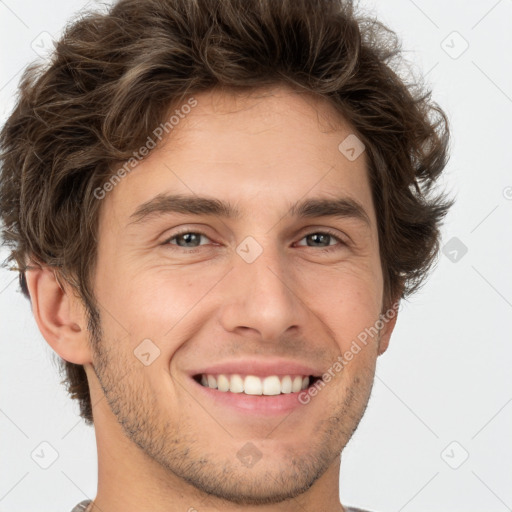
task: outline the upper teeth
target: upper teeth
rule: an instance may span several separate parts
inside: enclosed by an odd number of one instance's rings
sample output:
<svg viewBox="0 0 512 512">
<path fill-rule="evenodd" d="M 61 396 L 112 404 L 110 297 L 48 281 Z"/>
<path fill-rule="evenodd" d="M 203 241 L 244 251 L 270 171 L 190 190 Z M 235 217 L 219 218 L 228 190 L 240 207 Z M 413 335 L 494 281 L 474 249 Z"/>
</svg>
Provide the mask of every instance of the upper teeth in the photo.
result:
<svg viewBox="0 0 512 512">
<path fill-rule="evenodd" d="M 251 395 L 277 395 L 283 393 L 297 392 L 307 388 L 309 385 L 309 376 L 292 376 L 288 375 L 280 377 L 275 375 L 262 378 L 252 375 L 242 376 L 239 374 L 228 375 L 222 374 L 213 375 L 204 373 L 201 377 L 201 385 L 208 387 L 224 392 L 243 393 Z"/>
</svg>

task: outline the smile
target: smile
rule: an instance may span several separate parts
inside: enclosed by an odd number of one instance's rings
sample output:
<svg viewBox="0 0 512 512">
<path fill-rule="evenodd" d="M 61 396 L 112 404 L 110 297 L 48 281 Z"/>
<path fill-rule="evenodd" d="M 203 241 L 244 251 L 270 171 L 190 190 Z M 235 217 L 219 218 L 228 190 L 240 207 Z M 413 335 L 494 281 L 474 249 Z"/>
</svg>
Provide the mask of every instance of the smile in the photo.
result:
<svg viewBox="0 0 512 512">
<path fill-rule="evenodd" d="M 272 375 L 261 377 L 254 375 L 230 374 L 201 374 L 194 376 L 195 380 L 204 387 L 227 393 L 237 393 L 256 396 L 259 395 L 272 396 L 284 394 L 296 393 L 307 388 L 320 378 L 320 377 L 299 375 Z"/>
</svg>

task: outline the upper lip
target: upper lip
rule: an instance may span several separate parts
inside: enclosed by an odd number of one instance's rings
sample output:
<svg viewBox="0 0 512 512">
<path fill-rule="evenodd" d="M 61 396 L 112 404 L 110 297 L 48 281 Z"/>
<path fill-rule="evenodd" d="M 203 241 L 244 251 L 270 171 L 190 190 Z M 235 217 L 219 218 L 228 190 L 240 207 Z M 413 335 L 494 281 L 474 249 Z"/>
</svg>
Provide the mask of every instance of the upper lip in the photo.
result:
<svg viewBox="0 0 512 512">
<path fill-rule="evenodd" d="M 248 359 L 232 360 L 214 364 L 189 372 L 190 376 L 194 376 L 204 374 L 237 374 L 261 376 L 269 376 L 273 375 L 282 376 L 289 375 L 320 376 L 322 372 L 306 364 L 300 362 L 287 359 Z"/>
</svg>

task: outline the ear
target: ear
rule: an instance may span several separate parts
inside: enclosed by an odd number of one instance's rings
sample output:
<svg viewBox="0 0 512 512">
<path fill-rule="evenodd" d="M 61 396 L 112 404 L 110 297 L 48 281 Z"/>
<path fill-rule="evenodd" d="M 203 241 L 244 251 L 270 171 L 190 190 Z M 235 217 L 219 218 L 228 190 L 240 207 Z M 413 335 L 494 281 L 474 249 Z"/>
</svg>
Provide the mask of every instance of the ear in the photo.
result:
<svg viewBox="0 0 512 512">
<path fill-rule="evenodd" d="M 64 281 L 63 287 L 58 281 L 54 269 L 47 266 L 31 266 L 26 272 L 26 280 L 31 300 L 32 310 L 35 320 L 42 335 L 55 352 L 64 360 L 77 364 L 86 364 L 92 361 L 88 338 L 86 312 L 81 300 L 76 297 L 68 283 Z"/>
<path fill-rule="evenodd" d="M 381 319 L 384 324 L 380 332 L 379 338 L 378 349 L 378 356 L 382 355 L 387 349 L 389 345 L 390 338 L 396 324 L 399 308 L 400 302 L 399 298 L 392 303 L 391 307 L 387 308 L 381 315 Z"/>
</svg>

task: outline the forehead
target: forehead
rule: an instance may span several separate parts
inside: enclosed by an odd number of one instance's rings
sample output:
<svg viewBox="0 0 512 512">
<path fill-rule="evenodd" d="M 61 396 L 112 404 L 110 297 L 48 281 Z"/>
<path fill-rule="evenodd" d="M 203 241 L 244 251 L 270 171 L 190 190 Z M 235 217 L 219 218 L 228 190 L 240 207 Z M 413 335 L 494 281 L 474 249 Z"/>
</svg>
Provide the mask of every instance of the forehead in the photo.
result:
<svg viewBox="0 0 512 512">
<path fill-rule="evenodd" d="M 197 103 L 186 115 L 182 114 L 170 133 L 160 144 L 108 193 L 102 207 L 109 216 L 114 216 L 121 222 L 129 218 L 141 204 L 162 193 L 218 197 L 249 211 L 255 208 L 267 212 L 280 203 L 292 204 L 308 196 L 337 197 L 341 195 L 351 197 L 364 204 L 370 219 L 373 215 L 365 153 L 352 162 L 341 152 L 338 145 L 355 132 L 327 100 L 280 86 L 255 90 L 242 94 L 224 90 L 210 90 L 193 96 Z M 175 106 L 173 112 L 180 108 Z"/>
</svg>

